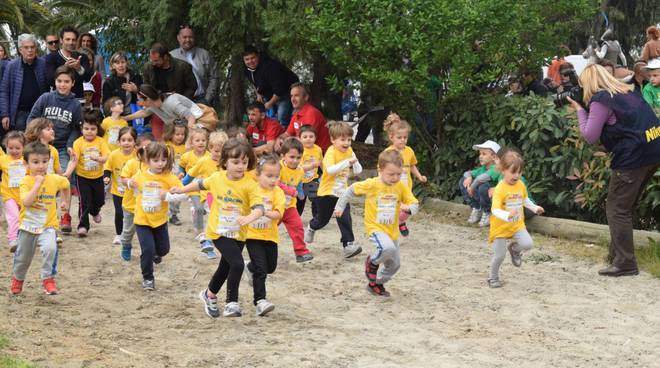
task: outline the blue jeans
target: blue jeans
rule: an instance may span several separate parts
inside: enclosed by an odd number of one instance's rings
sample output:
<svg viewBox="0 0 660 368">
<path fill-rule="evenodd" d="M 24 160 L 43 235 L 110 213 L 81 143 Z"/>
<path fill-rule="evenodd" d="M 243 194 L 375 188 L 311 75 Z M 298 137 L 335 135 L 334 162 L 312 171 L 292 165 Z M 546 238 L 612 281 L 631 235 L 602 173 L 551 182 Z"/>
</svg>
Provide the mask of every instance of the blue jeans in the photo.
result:
<svg viewBox="0 0 660 368">
<path fill-rule="evenodd" d="M 481 209 L 486 213 L 491 213 L 491 199 L 488 194 L 488 192 L 491 187 L 491 183 L 487 182 L 478 186 L 477 193 L 477 198 L 479 202 L 480 209 Z"/>
<path fill-rule="evenodd" d="M 461 177 L 458 184 L 459 190 L 460 190 L 464 200 L 464 203 L 468 204 L 472 209 L 481 209 L 478 199 L 469 195 L 467 189 L 464 184 L 465 178 L 466 177 L 462 176 Z"/>
<path fill-rule="evenodd" d="M 278 120 L 282 126 L 286 128 L 291 120 L 291 116 L 293 109 L 290 99 L 287 97 L 281 99 L 274 105 Z"/>
<path fill-rule="evenodd" d="M 65 172 L 68 165 L 69 159 L 69 153 L 68 155 L 67 147 L 62 147 L 64 148 L 57 148 L 58 153 L 60 162 L 60 166 L 63 174 Z M 72 188 L 76 185 L 76 180 L 75 169 L 69 180 L 70 180 L 70 184 Z"/>
</svg>

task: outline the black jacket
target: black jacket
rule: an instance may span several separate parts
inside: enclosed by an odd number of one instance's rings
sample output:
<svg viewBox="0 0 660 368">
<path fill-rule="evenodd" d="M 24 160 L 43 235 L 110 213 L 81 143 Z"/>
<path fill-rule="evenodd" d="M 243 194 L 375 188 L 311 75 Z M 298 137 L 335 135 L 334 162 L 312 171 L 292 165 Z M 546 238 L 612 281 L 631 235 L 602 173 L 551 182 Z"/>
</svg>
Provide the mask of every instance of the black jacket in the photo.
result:
<svg viewBox="0 0 660 368">
<path fill-rule="evenodd" d="M 94 74 L 93 68 L 89 66 L 89 62 L 86 55 L 75 52 L 73 56 L 76 58 L 80 55 L 80 64 L 84 69 L 84 73 L 81 75 L 75 72 L 75 83 L 72 89 L 72 91 L 78 99 L 84 99 L 83 84 L 91 79 Z M 55 72 L 58 67 L 64 65 L 66 61 L 60 51 L 54 53 L 50 53 L 45 56 L 46 66 L 46 77 L 50 87 L 55 88 Z"/>
<path fill-rule="evenodd" d="M 127 104 L 127 92 L 121 88 L 122 84 L 127 82 L 125 77 L 120 77 L 113 73 L 104 80 L 102 90 L 102 103 L 104 103 L 110 98 L 115 96 L 120 98 L 124 104 Z M 129 70 L 129 82 L 133 82 L 139 88 L 143 82 L 141 76 Z M 129 103 L 137 103 L 137 93 L 133 93 Z"/>
<path fill-rule="evenodd" d="M 274 94 L 281 98 L 288 98 L 290 93 L 290 86 L 294 83 L 299 82 L 299 78 L 295 73 L 278 61 L 269 57 L 266 53 L 259 54 L 259 63 L 256 70 L 251 70 L 245 67 L 244 72 L 246 79 L 250 81 L 255 87 L 258 93 L 262 95 L 265 100 L 269 100 Z"/>
</svg>

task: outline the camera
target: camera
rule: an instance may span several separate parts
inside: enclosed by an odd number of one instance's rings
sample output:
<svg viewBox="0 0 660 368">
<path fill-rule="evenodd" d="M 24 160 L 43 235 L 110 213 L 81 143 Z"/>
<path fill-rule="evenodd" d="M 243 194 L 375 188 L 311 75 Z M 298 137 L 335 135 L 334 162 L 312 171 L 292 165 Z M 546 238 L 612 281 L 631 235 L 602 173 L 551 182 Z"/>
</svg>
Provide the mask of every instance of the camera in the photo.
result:
<svg viewBox="0 0 660 368">
<path fill-rule="evenodd" d="M 569 104 L 571 103 L 566 98 L 569 97 L 581 105 L 583 105 L 582 96 L 583 98 L 583 90 L 581 86 L 576 86 L 564 91 L 556 94 L 553 101 L 556 107 L 559 108 Z"/>
</svg>

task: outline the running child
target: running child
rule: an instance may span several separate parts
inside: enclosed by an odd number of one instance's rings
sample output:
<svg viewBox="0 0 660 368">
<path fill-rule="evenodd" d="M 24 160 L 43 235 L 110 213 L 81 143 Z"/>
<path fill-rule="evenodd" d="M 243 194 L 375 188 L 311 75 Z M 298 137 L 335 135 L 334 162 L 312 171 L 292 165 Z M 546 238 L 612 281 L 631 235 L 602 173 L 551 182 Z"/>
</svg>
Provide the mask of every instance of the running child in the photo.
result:
<svg viewBox="0 0 660 368">
<path fill-rule="evenodd" d="M 414 215 L 418 210 L 418 201 L 414 196 L 408 184 L 401 180 L 404 170 L 404 160 L 398 150 L 384 150 L 378 157 L 378 168 L 379 176 L 352 184 L 342 195 L 335 207 L 335 216 L 339 217 L 343 215 L 344 209 L 354 195 L 365 195 L 364 221 L 366 233 L 374 247 L 374 252 L 365 259 L 365 273 L 368 281 L 367 290 L 375 295 L 388 297 L 390 293 L 385 289 L 384 284 L 389 281 L 400 268 L 400 252 L 398 239 L 400 234 L 398 227 L 400 213 L 405 212 L 409 215 Z"/>
<path fill-rule="evenodd" d="M 274 305 L 266 299 L 266 288 L 265 283 L 268 274 L 272 274 L 277 266 L 279 237 L 278 230 L 278 223 L 282 217 L 285 205 L 285 196 L 283 191 L 278 187 L 277 182 L 280 175 L 280 167 L 279 158 L 273 154 L 265 154 L 259 158 L 256 168 L 257 182 L 259 187 L 258 194 L 263 199 L 264 215 L 249 225 L 247 229 L 247 235 L 246 246 L 251 260 L 245 266 L 245 274 L 252 285 L 254 293 L 253 301 L 258 316 L 263 316 L 270 312 L 274 309 Z"/>
<path fill-rule="evenodd" d="M 347 122 L 329 122 L 328 127 L 332 145 L 328 149 L 322 161 L 322 167 L 323 173 L 321 177 L 317 199 L 317 213 L 312 219 L 305 230 L 304 241 L 308 244 L 313 243 L 315 231 L 325 227 L 333 215 L 335 206 L 338 199 L 348 187 L 349 173 L 358 174 L 363 170 L 351 147 L 353 128 Z M 354 243 L 354 237 L 350 212 L 350 206 L 348 203 L 346 209 L 341 216 L 336 218 L 341 234 L 341 241 L 343 248 L 343 256 L 348 259 L 362 252 L 362 248 Z"/>
<path fill-rule="evenodd" d="M 118 139 L 119 149 L 112 151 L 109 156 L 104 167 L 104 185 L 110 184 L 110 190 L 112 197 L 115 211 L 114 220 L 116 234 L 112 243 L 116 245 L 121 244 L 121 236 L 123 228 L 123 212 L 122 203 L 124 194 L 126 189 L 121 177 L 122 169 L 129 160 L 136 157 L 135 150 L 137 135 L 136 131 L 132 127 L 126 126 L 119 130 Z"/>
<path fill-rule="evenodd" d="M 195 128 L 190 131 L 190 137 L 189 142 L 192 149 L 183 154 L 179 163 L 180 164 L 178 177 L 183 178 L 192 167 L 201 159 L 210 155 L 207 149 L 209 133 L 206 129 L 200 128 Z M 203 218 L 204 212 L 195 211 L 195 202 L 201 203 L 200 197 L 203 193 L 197 192 L 187 194 L 188 195 L 193 205 L 191 207 L 191 211 L 193 226 L 195 230 L 195 239 L 201 242 L 204 238 Z"/>
<path fill-rule="evenodd" d="M 124 110 L 124 104 L 120 97 L 112 96 L 104 104 L 105 117 L 107 116 L 102 122 L 101 126 L 105 133 L 103 136 L 111 152 L 115 150 L 120 146 L 119 142 L 120 136 L 119 134 L 121 129 L 128 126 L 128 122 L 121 117 Z"/>
<path fill-rule="evenodd" d="M 55 138 L 55 132 L 53 128 L 53 123 L 49 120 L 45 118 L 36 118 L 29 122 L 26 128 L 25 135 L 26 145 L 37 141 L 47 146 L 50 151 L 50 159 L 48 164 L 47 173 L 50 174 L 56 174 L 63 175 L 58 153 L 57 149 L 51 145 Z"/>
<path fill-rule="evenodd" d="M 407 144 L 408 139 L 411 128 L 409 124 L 405 120 L 395 119 L 387 119 L 383 127 L 388 134 L 389 141 L 392 143 L 386 150 L 397 150 L 401 155 L 403 159 L 403 170 L 401 176 L 401 180 L 411 191 L 413 186 L 412 176 L 413 174 L 420 183 L 427 183 L 427 177 L 422 175 L 416 166 L 417 162 L 416 156 L 414 152 Z M 408 215 L 405 211 L 399 214 L 399 229 L 402 236 L 409 236 L 409 230 L 406 224 Z"/>
<path fill-rule="evenodd" d="M 124 194 L 122 200 L 122 215 L 123 219 L 122 230 L 120 241 L 122 247 L 120 255 L 126 261 L 130 261 L 132 249 L 132 242 L 135 231 L 134 219 L 135 207 L 135 196 L 133 190 L 127 187 L 128 181 L 142 170 L 143 165 L 139 157 L 135 157 L 128 160 L 122 169 L 120 176 L 125 188 Z M 139 136 L 136 141 L 137 150 L 143 149 L 156 139 L 150 133 L 146 133 Z"/>
<path fill-rule="evenodd" d="M 206 289 L 201 291 L 199 296 L 204 303 L 205 312 L 211 317 L 216 318 L 220 315 L 217 305 L 217 295 L 226 280 L 227 298 L 222 316 L 229 317 L 237 317 L 242 315 L 238 301 L 240 280 L 245 267 L 242 252 L 247 232 L 247 225 L 264 215 L 262 200 L 259 195 L 258 185 L 255 181 L 245 176 L 247 170 L 254 168 L 255 164 L 255 155 L 246 140 L 230 139 L 223 147 L 220 164 L 222 170 L 203 180 L 196 180 L 181 189 L 175 188 L 170 191 L 174 193 L 186 193 L 204 190 L 210 191 L 214 198 L 206 230 L 206 236 L 211 239 L 221 255 L 219 264 Z"/>
<path fill-rule="evenodd" d="M 485 227 L 490 225 L 490 214 L 491 200 L 488 193 L 490 188 L 495 185 L 490 178 L 496 174 L 497 169 L 496 165 L 497 155 L 500 149 L 500 145 L 490 139 L 483 143 L 475 145 L 471 148 L 479 152 L 479 162 L 480 166 L 471 170 L 465 172 L 459 181 L 459 188 L 463 196 L 465 203 L 469 204 L 472 210 L 468 220 L 469 224 L 479 223 L 479 227 Z"/>
<path fill-rule="evenodd" d="M 5 137 L 3 142 L 7 150 L 5 155 L 0 156 L 0 168 L 2 175 L 0 186 L 0 192 L 4 201 L 4 209 L 7 225 L 7 234 L 8 244 L 12 252 L 16 251 L 18 234 L 20 209 L 22 205 L 20 198 L 20 184 L 27 172 L 27 166 L 24 160 L 23 155 L 25 140 L 24 134 L 19 131 L 10 131 Z"/>
<path fill-rule="evenodd" d="M 323 160 L 323 153 L 321 148 L 315 144 L 316 138 L 316 129 L 311 125 L 304 125 L 299 129 L 300 139 L 304 148 L 302 159 L 302 167 L 304 171 L 303 184 L 304 197 L 297 200 L 297 209 L 300 216 L 302 216 L 307 198 L 310 199 L 312 210 L 312 216 L 316 215 L 317 209 L 314 201 L 317 195 L 319 184 L 319 174 L 318 172 Z"/>
<path fill-rule="evenodd" d="M 20 183 L 20 201 L 22 205 L 20 214 L 17 249 L 14 256 L 13 273 L 10 289 L 11 294 L 16 295 L 21 293 L 26 275 L 35 253 L 38 247 L 42 255 L 41 272 L 42 283 L 45 293 L 50 295 L 58 293 L 54 277 L 57 250 L 56 233 L 58 226 L 56 197 L 60 192 L 62 199 L 61 208 L 68 211 L 70 194 L 69 189 L 70 185 L 67 178 L 56 174 L 48 174 L 47 171 L 50 160 L 50 150 L 48 146 L 38 142 L 34 142 L 27 145 L 24 151 L 24 157 L 30 174 L 24 176 Z"/>
<path fill-rule="evenodd" d="M 133 189 L 135 193 L 135 212 L 134 223 L 141 250 L 140 262 L 143 280 L 142 285 L 144 290 L 150 291 L 155 289 L 154 264 L 160 264 L 163 257 L 169 253 L 170 245 L 167 225 L 168 221 L 168 203 L 185 199 L 187 196 L 170 194 L 169 190 L 175 187 L 181 187 L 181 181 L 171 172 L 174 160 L 173 152 L 163 143 L 153 142 L 138 151 L 141 160 L 148 169 L 139 171 L 136 175 L 127 181 L 127 186 Z"/>
<path fill-rule="evenodd" d="M 83 123 L 81 128 L 82 136 L 73 143 L 73 158 L 69 163 L 70 167 L 75 164 L 76 170 L 76 183 L 80 198 L 79 209 L 79 223 L 77 232 L 78 236 L 83 237 L 87 235 L 90 225 L 89 218 L 90 214 L 97 225 L 102 222 L 101 209 L 105 202 L 105 193 L 103 179 L 103 165 L 107 160 L 110 152 L 106 141 L 102 138 L 104 131 L 101 127 L 101 118 L 99 110 L 88 110 L 83 115 Z"/>
<path fill-rule="evenodd" d="M 173 172 L 178 177 L 182 179 L 184 175 L 180 170 L 180 161 L 183 154 L 187 152 L 186 143 L 188 139 L 188 132 L 187 121 L 179 120 L 175 120 L 173 124 L 166 126 L 163 137 L 166 144 L 173 150 L 175 155 L 174 159 Z M 169 223 L 176 226 L 180 226 L 182 223 L 179 218 L 180 208 L 180 203 L 170 203 Z"/>
<path fill-rule="evenodd" d="M 283 143 L 280 149 L 280 154 L 282 158 L 280 176 L 280 183 L 285 186 L 284 191 L 286 200 L 285 203 L 285 209 L 281 217 L 281 222 L 284 224 L 291 239 L 296 257 L 296 262 L 301 263 L 311 261 L 313 256 L 305 244 L 303 223 L 297 210 L 296 203 L 297 198 L 304 196 L 302 180 L 305 174 L 304 170 L 300 166 L 300 162 L 304 149 L 302 144 L 296 137 L 289 137 Z"/>
<path fill-rule="evenodd" d="M 512 263 L 516 267 L 520 267 L 522 262 L 522 252 L 531 249 L 533 245 L 533 241 L 526 229 L 524 221 L 524 213 L 523 208 L 528 208 L 540 216 L 545 209 L 534 204 L 529 198 L 525 186 L 520 179 L 524 166 L 524 161 L 521 155 L 514 151 L 508 151 L 500 159 L 499 164 L 503 179 L 495 188 L 492 203 L 492 212 L 489 236 L 489 242 L 493 243 L 494 253 L 491 263 L 488 284 L 490 288 L 498 288 L 502 286 L 499 276 L 499 270 L 508 249 Z M 507 239 L 509 244 L 507 248 Z"/>
</svg>

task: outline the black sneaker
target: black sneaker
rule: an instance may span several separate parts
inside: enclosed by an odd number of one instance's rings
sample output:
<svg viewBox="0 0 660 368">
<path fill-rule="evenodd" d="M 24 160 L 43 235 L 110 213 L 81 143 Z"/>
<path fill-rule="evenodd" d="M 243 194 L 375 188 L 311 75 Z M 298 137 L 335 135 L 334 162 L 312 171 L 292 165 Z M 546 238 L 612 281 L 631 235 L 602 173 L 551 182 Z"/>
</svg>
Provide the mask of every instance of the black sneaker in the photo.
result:
<svg viewBox="0 0 660 368">
<path fill-rule="evenodd" d="M 178 226 L 182 225 L 182 223 L 178 217 L 177 215 L 172 215 L 169 220 L 169 223 L 173 225 Z"/>
<path fill-rule="evenodd" d="M 406 225 L 406 223 L 402 223 L 399 225 L 399 229 L 402 236 L 407 237 L 409 234 L 409 230 Z"/>
<path fill-rule="evenodd" d="M 311 253 L 307 253 L 307 254 L 296 256 L 296 262 L 299 263 L 309 262 L 309 261 L 313 260 L 314 257 L 313 256 Z"/>
<path fill-rule="evenodd" d="M 378 296 L 389 297 L 390 293 L 385 289 L 384 285 L 380 284 L 376 284 L 375 282 L 370 282 L 367 286 L 367 290 L 374 295 Z"/>
<path fill-rule="evenodd" d="M 153 260 L 154 264 L 160 264 L 162 261 L 162 257 L 157 255 L 153 257 Z"/>
</svg>

